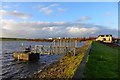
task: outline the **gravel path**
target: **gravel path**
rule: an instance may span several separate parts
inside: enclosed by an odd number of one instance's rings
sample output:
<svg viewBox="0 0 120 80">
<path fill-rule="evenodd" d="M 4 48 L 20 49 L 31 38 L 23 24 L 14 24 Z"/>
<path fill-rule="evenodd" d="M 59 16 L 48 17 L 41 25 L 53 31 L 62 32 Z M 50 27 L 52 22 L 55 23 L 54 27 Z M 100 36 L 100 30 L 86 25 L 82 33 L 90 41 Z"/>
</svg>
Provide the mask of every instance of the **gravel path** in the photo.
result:
<svg viewBox="0 0 120 80">
<path fill-rule="evenodd" d="M 81 62 L 76 71 L 72 79 L 73 79 L 73 80 L 77 78 L 77 79 L 82 80 L 83 76 L 83 74 L 86 62 L 88 55 L 91 50 L 91 44 L 88 50 L 83 58 L 82 62 Z"/>
</svg>

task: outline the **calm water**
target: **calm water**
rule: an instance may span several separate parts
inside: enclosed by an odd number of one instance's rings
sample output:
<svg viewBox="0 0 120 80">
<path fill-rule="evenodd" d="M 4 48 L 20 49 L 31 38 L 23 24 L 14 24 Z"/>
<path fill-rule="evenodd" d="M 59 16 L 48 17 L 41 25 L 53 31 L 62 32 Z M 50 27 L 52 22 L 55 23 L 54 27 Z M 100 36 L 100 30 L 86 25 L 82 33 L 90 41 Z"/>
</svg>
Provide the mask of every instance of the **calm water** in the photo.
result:
<svg viewBox="0 0 120 80">
<path fill-rule="evenodd" d="M 12 56 L 14 51 L 20 51 L 24 48 L 21 47 L 23 42 L 24 46 L 26 46 L 26 47 L 30 45 L 34 46 L 35 45 L 51 45 L 51 43 L 49 42 L 33 42 L 23 41 L 25 42 L 21 41 L 2 41 L 4 42 L 0 43 L 0 46 L 2 43 L 2 51 L 1 53 L 3 54 L 0 54 L 1 58 L 0 56 L 0 60 L 2 60 L 2 77 L 5 78 L 13 79 L 20 78 L 24 78 L 28 76 L 30 76 L 37 72 L 41 70 L 46 66 L 47 66 L 52 63 L 56 61 L 62 57 L 64 55 L 56 55 L 58 54 L 52 55 L 48 55 L 40 56 L 40 59 L 37 61 L 26 62 L 22 61 L 16 61 L 12 58 L 14 57 Z M 84 44 L 84 42 L 80 43 L 79 42 L 78 46 L 83 46 Z"/>
</svg>

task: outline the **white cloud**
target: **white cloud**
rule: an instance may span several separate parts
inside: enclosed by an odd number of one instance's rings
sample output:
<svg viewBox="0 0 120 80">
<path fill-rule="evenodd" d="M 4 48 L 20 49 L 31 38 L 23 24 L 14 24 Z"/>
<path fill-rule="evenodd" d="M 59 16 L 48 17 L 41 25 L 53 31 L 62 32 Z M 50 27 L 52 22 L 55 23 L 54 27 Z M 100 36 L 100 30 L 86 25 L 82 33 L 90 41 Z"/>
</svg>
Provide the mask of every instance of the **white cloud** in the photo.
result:
<svg viewBox="0 0 120 80">
<path fill-rule="evenodd" d="M 80 17 L 81 18 L 77 21 L 84 21 L 91 20 L 91 17 L 89 16 L 84 16 Z"/>
<path fill-rule="evenodd" d="M 32 16 L 25 13 L 16 11 L 17 10 L 12 11 L 0 10 L 0 16 L 12 16 L 22 19 L 27 19 L 31 17 Z"/>
<path fill-rule="evenodd" d="M 65 12 L 66 10 L 62 8 L 58 8 L 58 11 L 61 12 Z"/>
<path fill-rule="evenodd" d="M 10 7 L 11 6 L 5 5 L 1 5 L 2 9 L 9 9 Z"/>
<path fill-rule="evenodd" d="M 41 38 L 56 37 L 81 37 L 85 35 L 89 36 L 93 35 L 95 36 L 101 34 L 110 34 L 117 35 L 117 30 L 106 28 L 105 27 L 92 24 L 79 23 L 78 25 L 78 23 L 62 22 L 17 22 L 13 20 L 2 20 L 2 31 L 3 29 L 2 33 L 3 35 L 1 36 L 8 37 L 20 37 L 35 38 Z"/>
<path fill-rule="evenodd" d="M 39 11 L 43 12 L 48 15 L 52 13 L 54 11 L 48 7 L 44 7 L 39 9 L 41 10 Z"/>
<path fill-rule="evenodd" d="M 81 33 L 87 31 L 87 29 L 85 28 L 71 27 L 70 26 L 69 32 L 72 33 Z"/>
<path fill-rule="evenodd" d="M 52 4 L 47 7 L 55 7 L 60 5 L 58 4 L 54 3 L 56 4 Z"/>
<path fill-rule="evenodd" d="M 9 27 L 15 25 L 17 23 L 13 20 L 11 19 L 7 20 L 3 19 L 1 21 L 2 28 L 8 30 L 14 30 L 16 28 L 13 27 Z"/>
<path fill-rule="evenodd" d="M 52 14 L 55 10 L 59 11 L 60 12 L 64 12 L 66 10 L 64 9 L 59 7 L 59 4 L 50 4 L 52 5 L 44 6 L 41 5 L 37 7 L 39 10 L 39 11 L 44 13 L 48 15 Z"/>
<path fill-rule="evenodd" d="M 48 15 L 50 15 L 53 11 L 53 9 L 51 8 L 58 6 L 60 4 L 51 4 L 51 5 L 43 7 L 44 6 L 39 6 L 40 11 Z"/>
<path fill-rule="evenodd" d="M 74 34 L 93 34 L 97 32 L 98 30 L 99 32 L 99 28 L 95 27 L 90 27 L 89 28 L 87 27 L 82 26 L 80 27 L 75 26 L 77 27 L 74 26 L 73 27 L 69 27 L 68 30 L 69 33 Z"/>
<path fill-rule="evenodd" d="M 20 8 L 19 2 L 18 4 L 11 5 L 2 3 L 4 4 L 1 5 L 2 10 L 3 9 L 7 9 L 5 10 L 10 9 L 15 9 Z"/>
</svg>

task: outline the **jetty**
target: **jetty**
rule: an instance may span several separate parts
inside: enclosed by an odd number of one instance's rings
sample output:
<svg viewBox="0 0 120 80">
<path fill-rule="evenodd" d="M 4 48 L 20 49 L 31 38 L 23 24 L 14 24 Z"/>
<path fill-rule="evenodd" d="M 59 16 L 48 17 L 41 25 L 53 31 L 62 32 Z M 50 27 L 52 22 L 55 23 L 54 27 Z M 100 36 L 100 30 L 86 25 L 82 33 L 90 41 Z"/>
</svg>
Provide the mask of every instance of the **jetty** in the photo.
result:
<svg viewBox="0 0 120 80">
<path fill-rule="evenodd" d="M 70 53 L 74 55 L 75 55 L 76 50 L 78 41 L 74 39 L 54 39 L 51 45 L 35 45 L 35 49 L 37 53 L 44 54 L 70 54 Z"/>
<path fill-rule="evenodd" d="M 75 55 L 78 41 L 74 39 L 54 39 L 52 43 L 50 44 L 52 45 L 35 45 L 33 49 L 31 49 L 31 47 L 26 49 L 22 52 L 14 52 L 13 55 L 14 59 L 23 60 L 38 60 L 40 58 L 40 54 L 49 54 L 47 55 L 56 54 L 68 54 Z"/>
</svg>

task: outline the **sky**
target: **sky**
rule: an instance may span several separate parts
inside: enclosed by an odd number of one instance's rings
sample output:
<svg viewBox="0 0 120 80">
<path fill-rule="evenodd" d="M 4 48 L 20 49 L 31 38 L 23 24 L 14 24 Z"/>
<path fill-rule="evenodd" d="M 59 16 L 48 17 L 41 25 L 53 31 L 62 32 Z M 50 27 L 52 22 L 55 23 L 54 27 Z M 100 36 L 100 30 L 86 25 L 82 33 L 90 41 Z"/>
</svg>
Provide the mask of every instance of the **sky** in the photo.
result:
<svg viewBox="0 0 120 80">
<path fill-rule="evenodd" d="M 80 37 L 97 36 L 101 34 L 111 34 L 116 37 L 117 37 L 118 33 L 118 3 L 116 2 L 4 2 L 2 3 L 2 7 L 0 10 L 1 21 L 2 29 L 2 33 L 0 36 L 1 37 L 10 37 L 29 38 L 48 38 L 53 37 L 51 38 L 58 37 Z"/>
</svg>

